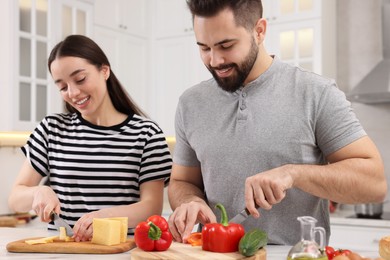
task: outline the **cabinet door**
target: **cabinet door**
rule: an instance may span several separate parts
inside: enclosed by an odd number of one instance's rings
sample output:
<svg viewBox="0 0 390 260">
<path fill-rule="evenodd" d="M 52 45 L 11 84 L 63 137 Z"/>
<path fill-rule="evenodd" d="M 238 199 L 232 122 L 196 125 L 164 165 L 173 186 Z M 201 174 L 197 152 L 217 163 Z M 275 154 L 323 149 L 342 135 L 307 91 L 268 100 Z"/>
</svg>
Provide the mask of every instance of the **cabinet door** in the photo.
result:
<svg viewBox="0 0 390 260">
<path fill-rule="evenodd" d="M 194 36 L 186 36 L 167 39 L 157 40 L 155 44 L 156 50 L 154 56 L 150 58 L 154 66 L 153 71 L 154 75 L 153 88 L 151 92 L 152 110 L 151 116 L 162 128 L 166 135 L 171 136 L 175 134 L 174 127 L 174 121 L 177 104 L 180 96 L 184 90 L 198 83 L 203 80 L 210 78 L 210 74 L 203 64 L 199 56 L 198 47 L 196 46 Z"/>
<path fill-rule="evenodd" d="M 28 0 L 23 0 L 15 2 L 18 10 L 18 26 L 16 35 L 18 64 L 14 68 L 19 68 L 16 73 L 17 77 L 17 88 L 15 88 L 15 107 L 14 124 L 15 128 L 19 130 L 28 129 L 33 129 L 38 121 L 40 121 L 48 112 L 49 79 L 46 65 L 50 33 L 48 29 L 49 27 L 49 12 L 50 8 L 48 0 L 38 0 L 34 1 Z"/>
<path fill-rule="evenodd" d="M 321 21 L 318 19 L 314 19 L 309 22 L 305 21 L 287 23 L 273 24 L 269 26 L 268 33 L 266 37 L 265 44 L 266 48 L 270 54 L 274 54 L 281 58 L 284 61 L 289 63 L 320 74 L 322 70 L 321 61 Z"/>
<path fill-rule="evenodd" d="M 338 248 L 344 248 L 352 250 L 358 252 L 367 251 L 378 252 L 380 238 L 390 235 L 390 227 L 371 227 L 339 225 L 331 225 L 331 233 L 330 240 L 329 244 L 334 246 Z"/>
<path fill-rule="evenodd" d="M 123 86 L 129 93 L 133 99 L 141 108 L 147 112 L 147 82 L 148 80 L 146 70 L 147 72 L 147 41 L 143 39 L 134 37 L 126 34 L 100 27 L 95 27 L 94 39 L 108 57 L 112 70 L 115 74 Z"/>
<path fill-rule="evenodd" d="M 286 22 L 294 20 L 310 19 L 315 18 L 319 18 L 321 15 L 321 0 L 263 0 L 264 16 L 270 23 L 279 22 Z"/>
<path fill-rule="evenodd" d="M 190 12 L 186 5 L 186 1 L 182 0 L 155 0 L 153 6 L 154 4 L 153 13 L 153 21 L 155 33 L 157 38 L 177 36 L 191 35 L 193 34 L 192 17 Z"/>
<path fill-rule="evenodd" d="M 114 30 L 139 36 L 147 36 L 147 22 L 148 18 L 147 13 L 148 1 L 144 0 L 114 0 L 110 1 L 104 0 L 95 0 L 94 5 L 94 22 L 95 24 L 103 27 L 110 28 Z"/>
</svg>

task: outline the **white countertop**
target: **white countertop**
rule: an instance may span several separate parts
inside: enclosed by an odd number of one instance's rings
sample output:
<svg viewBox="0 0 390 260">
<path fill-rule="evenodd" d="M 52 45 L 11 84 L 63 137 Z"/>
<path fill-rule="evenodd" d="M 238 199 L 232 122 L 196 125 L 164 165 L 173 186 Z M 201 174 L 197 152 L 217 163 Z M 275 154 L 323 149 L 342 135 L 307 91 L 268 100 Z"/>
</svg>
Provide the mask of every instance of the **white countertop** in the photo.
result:
<svg viewBox="0 0 390 260">
<path fill-rule="evenodd" d="M 28 224 L 14 228 L 0 227 L 0 259 L 21 259 L 25 260 L 32 259 L 73 259 L 77 258 L 77 260 L 82 259 L 124 259 L 131 259 L 131 249 L 130 251 L 118 254 L 105 255 L 93 254 L 95 255 L 87 254 L 69 254 L 35 253 L 11 253 L 6 250 L 6 245 L 10 242 L 26 238 L 37 237 L 43 237 L 56 235 L 59 232 L 52 231 L 48 231 L 44 223 L 40 223 L 35 220 Z M 266 246 L 267 254 L 267 260 L 278 260 L 285 259 L 290 248 L 290 246 Z"/>
<path fill-rule="evenodd" d="M 76 257 L 79 259 L 131 259 L 131 251 L 119 254 L 106 255 L 74 254 L 29 253 L 11 253 L 6 251 L 6 245 L 10 242 L 26 238 L 52 236 L 58 234 L 58 232 L 52 231 L 48 231 L 46 228 L 46 224 L 41 222 L 37 219 L 36 219 L 25 225 L 21 225 L 15 228 L 0 227 L 0 259 L 73 259 Z M 341 211 L 331 214 L 331 225 L 338 225 L 361 226 L 390 227 L 390 221 L 382 220 L 367 220 L 347 218 L 351 212 L 345 211 Z M 285 259 L 291 246 L 273 246 L 269 245 L 266 247 L 267 253 L 267 260 L 281 260 Z M 357 252 L 366 257 L 377 258 L 378 254 L 377 250 L 373 251 L 366 250 Z"/>
</svg>

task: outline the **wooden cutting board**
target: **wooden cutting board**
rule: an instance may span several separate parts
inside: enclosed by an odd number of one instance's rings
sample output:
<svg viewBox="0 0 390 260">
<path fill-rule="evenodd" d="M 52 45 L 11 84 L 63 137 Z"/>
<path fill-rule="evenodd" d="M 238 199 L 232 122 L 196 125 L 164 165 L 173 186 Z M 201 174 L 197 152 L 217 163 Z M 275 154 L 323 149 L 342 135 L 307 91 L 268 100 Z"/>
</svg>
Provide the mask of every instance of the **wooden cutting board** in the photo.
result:
<svg viewBox="0 0 390 260">
<path fill-rule="evenodd" d="M 110 246 L 94 244 L 90 242 L 55 242 L 51 243 L 30 245 L 24 242 L 25 240 L 34 239 L 39 239 L 37 238 L 29 238 L 8 243 L 6 248 L 9 252 L 26 253 L 58 253 L 81 254 L 113 254 L 120 253 L 128 251 L 136 246 L 134 240 L 135 239 L 129 239 L 127 242 L 116 245 Z"/>
<path fill-rule="evenodd" d="M 194 260 L 205 259 L 210 260 L 219 259 L 223 260 L 232 259 L 261 260 L 266 260 L 266 250 L 263 248 L 258 251 L 255 255 L 250 257 L 246 257 L 237 252 L 231 253 L 218 253 L 203 251 L 201 246 L 192 246 L 188 244 L 173 242 L 169 249 L 167 251 L 157 252 L 147 252 L 140 249 L 136 248 L 130 252 L 132 260 L 174 260 L 178 259 L 183 260 Z"/>
</svg>

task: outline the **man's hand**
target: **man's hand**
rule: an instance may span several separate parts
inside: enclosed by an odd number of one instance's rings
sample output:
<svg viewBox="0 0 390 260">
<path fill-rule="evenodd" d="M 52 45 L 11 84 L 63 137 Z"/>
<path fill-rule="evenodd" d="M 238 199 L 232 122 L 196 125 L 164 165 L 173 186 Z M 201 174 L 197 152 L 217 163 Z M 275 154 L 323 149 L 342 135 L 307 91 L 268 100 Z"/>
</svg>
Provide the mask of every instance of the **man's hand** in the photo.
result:
<svg viewBox="0 0 390 260">
<path fill-rule="evenodd" d="M 190 201 L 192 202 L 182 204 L 178 207 L 175 210 L 171 215 L 168 220 L 170 231 L 176 241 L 181 242 L 186 242 L 193 229 L 196 223 L 200 223 L 204 224 L 209 223 L 216 222 L 216 217 L 208 205 L 203 201 Z"/>
<path fill-rule="evenodd" d="M 249 211 L 253 217 L 258 218 L 259 214 L 258 210 L 256 209 L 256 205 L 261 208 L 268 210 L 270 210 L 274 204 L 281 202 L 286 196 L 286 190 L 292 187 L 293 183 L 293 179 L 289 171 L 289 166 L 283 166 L 264 172 L 263 172 L 247 178 L 245 184 L 245 200 L 246 206 Z"/>
</svg>

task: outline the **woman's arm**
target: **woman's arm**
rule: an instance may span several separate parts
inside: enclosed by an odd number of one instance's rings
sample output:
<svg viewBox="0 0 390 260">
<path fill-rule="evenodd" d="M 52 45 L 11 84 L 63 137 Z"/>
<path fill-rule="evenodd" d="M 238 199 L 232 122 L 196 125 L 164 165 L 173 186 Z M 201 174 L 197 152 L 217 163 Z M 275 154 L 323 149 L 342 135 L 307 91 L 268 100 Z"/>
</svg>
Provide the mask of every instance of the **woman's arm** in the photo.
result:
<svg viewBox="0 0 390 260">
<path fill-rule="evenodd" d="M 31 166 L 30 162 L 27 158 L 23 164 L 9 196 L 8 202 L 10 209 L 16 212 L 26 212 L 31 210 L 34 210 L 41 220 L 47 222 L 50 220 L 50 214 L 53 210 L 59 213 L 60 209 L 60 203 L 55 193 L 50 187 L 43 185 L 39 185 L 39 184 L 43 177 Z"/>
<path fill-rule="evenodd" d="M 92 231 L 93 233 L 92 224 L 93 218 L 123 217 L 128 217 L 128 227 L 134 228 L 139 222 L 144 221 L 151 215 L 161 215 L 163 206 L 163 200 L 164 180 L 147 181 L 140 185 L 140 201 L 129 205 L 125 205 L 107 208 L 85 214 L 77 221 L 74 227 L 75 239 L 77 241 L 86 241 L 92 238 Z"/>
</svg>

